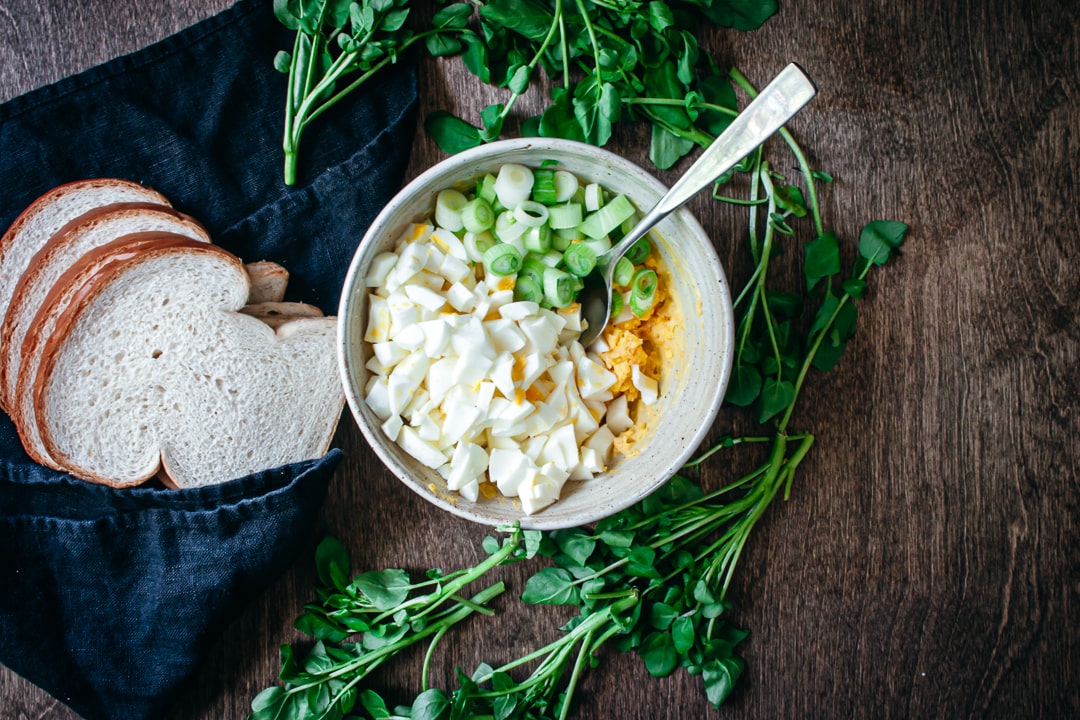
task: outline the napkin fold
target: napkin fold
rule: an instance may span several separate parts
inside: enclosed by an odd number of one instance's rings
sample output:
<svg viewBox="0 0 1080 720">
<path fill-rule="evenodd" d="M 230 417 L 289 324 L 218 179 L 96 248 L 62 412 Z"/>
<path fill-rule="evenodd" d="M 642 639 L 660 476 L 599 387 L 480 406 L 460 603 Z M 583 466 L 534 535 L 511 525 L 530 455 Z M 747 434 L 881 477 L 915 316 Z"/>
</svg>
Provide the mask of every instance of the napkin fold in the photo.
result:
<svg viewBox="0 0 1080 720">
<path fill-rule="evenodd" d="M 284 265 L 291 273 L 288 298 L 313 303 L 333 315 L 350 258 L 370 221 L 401 185 L 416 121 L 416 73 L 405 57 L 306 129 L 296 187 L 283 185 L 281 143 L 285 77 L 272 69 L 275 52 L 292 46 L 292 34 L 274 19 L 271 0 L 243 0 L 229 9 L 160 42 L 0 105 L 0 171 L 9 181 L 0 197 L 0 232 L 39 195 L 60 183 L 91 177 L 122 177 L 152 186 L 205 225 L 215 242 L 248 261 L 270 259 Z M 120 490 L 85 483 L 35 464 L 24 454 L 10 419 L 0 417 L 0 661 L 87 718 L 147 718 L 162 715 L 190 679 L 208 647 L 241 610 L 295 559 L 309 535 L 341 453 L 334 449 L 327 456 L 199 489 L 174 491 L 155 486 Z"/>
</svg>

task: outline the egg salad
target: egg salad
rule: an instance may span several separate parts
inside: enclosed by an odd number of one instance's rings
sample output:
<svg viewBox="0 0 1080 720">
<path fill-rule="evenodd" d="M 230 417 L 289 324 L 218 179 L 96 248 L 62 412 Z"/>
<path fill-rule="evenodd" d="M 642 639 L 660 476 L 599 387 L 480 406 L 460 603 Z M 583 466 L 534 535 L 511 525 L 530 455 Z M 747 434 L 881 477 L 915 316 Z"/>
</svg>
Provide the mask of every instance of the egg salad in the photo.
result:
<svg viewBox="0 0 1080 720">
<path fill-rule="evenodd" d="M 547 271 L 577 279 L 591 270 L 561 260 L 566 251 L 491 252 L 502 245 L 518 248 L 491 220 L 492 238 L 480 238 L 477 222 L 459 223 L 456 216 L 472 199 L 439 197 L 433 222 L 407 226 L 392 250 L 374 257 L 365 278 L 370 306 L 364 339 L 373 351 L 366 367 L 371 373 L 365 388 L 365 403 L 381 421 L 381 430 L 407 453 L 444 477 L 448 489 L 471 501 L 498 493 L 517 500 L 528 515 L 556 502 L 566 481 L 587 481 L 605 471 L 615 454 L 625 452 L 633 433 L 635 406 L 655 404 L 659 398 L 659 360 L 649 341 L 657 310 L 655 258 L 647 263 L 653 293 L 643 308 L 628 286 L 612 327 L 588 350 L 578 341 L 582 328 L 574 283 L 551 282 Z M 533 206 L 520 211 L 530 194 L 501 198 L 497 193 L 490 204 L 494 210 L 516 200 L 519 217 L 534 219 L 545 212 Z M 521 272 L 521 262 L 493 263 L 496 258 L 538 259 L 545 266 L 536 277 Z M 553 202 L 570 206 L 573 197 L 563 184 L 564 200 Z M 552 291 L 536 293 L 529 281 Z M 565 247 L 582 244 L 571 239 Z"/>
</svg>

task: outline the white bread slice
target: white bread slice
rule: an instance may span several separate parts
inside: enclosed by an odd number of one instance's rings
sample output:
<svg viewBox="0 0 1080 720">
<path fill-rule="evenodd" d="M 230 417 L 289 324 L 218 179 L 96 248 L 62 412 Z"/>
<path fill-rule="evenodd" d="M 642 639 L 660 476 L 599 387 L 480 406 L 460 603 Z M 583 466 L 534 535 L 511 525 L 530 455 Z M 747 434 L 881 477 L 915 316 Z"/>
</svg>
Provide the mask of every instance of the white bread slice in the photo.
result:
<svg viewBox="0 0 1080 720">
<path fill-rule="evenodd" d="M 214 245 L 145 249 L 124 262 L 112 263 L 85 283 L 61 313 L 43 351 L 32 391 L 41 440 L 49 455 L 75 475 L 118 487 L 141 483 L 163 467 L 173 485 L 182 488 L 202 486 L 288 463 L 318 457 L 328 449 L 345 401 L 336 370 L 334 324 L 319 320 L 320 330 L 287 328 L 280 335 L 255 318 L 235 312 L 245 304 L 249 291 L 247 276 L 239 259 Z"/>
<path fill-rule="evenodd" d="M 86 212 L 66 224 L 51 237 L 34 256 L 16 285 L 0 327 L 0 406 L 7 408 L 13 406 L 23 338 L 38 309 L 56 282 L 85 253 L 127 234 L 152 231 L 177 233 L 204 242 L 211 242 L 205 228 L 192 218 L 169 207 L 153 203 L 131 202 L 109 204 Z"/>
<path fill-rule="evenodd" d="M 158 232 L 143 232 L 120 237 L 112 242 L 88 252 L 59 278 L 42 302 L 22 341 L 20 364 L 16 379 L 16 390 L 8 411 L 15 424 L 28 455 L 37 462 L 57 470 L 67 470 L 49 456 L 41 440 L 33 405 L 33 384 L 45 345 L 55 329 L 56 322 L 75 296 L 81 291 L 89 280 L 108 268 L 111 263 L 128 261 L 144 250 L 153 248 L 197 246 L 200 242 L 179 234 Z"/>
<path fill-rule="evenodd" d="M 297 302 L 263 302 L 247 305 L 239 311 L 243 313 L 259 319 L 273 328 L 277 329 L 286 323 L 302 318 L 318 318 L 323 317 L 322 311 L 317 307 L 309 304 Z"/>
<path fill-rule="evenodd" d="M 41 196 L 22 212 L 0 239 L 0 317 L 5 313 L 18 280 L 27 268 L 32 258 L 55 233 L 70 221 L 88 211 L 103 205 L 120 202 L 148 202 L 168 206 L 168 200 L 156 191 L 127 180 L 107 178 L 76 181 L 56 187 Z"/>
<path fill-rule="evenodd" d="M 287 269 L 275 262 L 267 260 L 262 260 L 246 264 L 245 268 L 249 274 L 251 289 L 248 304 L 258 304 L 270 302 L 278 303 L 283 301 L 287 288 L 289 277 Z"/>
</svg>

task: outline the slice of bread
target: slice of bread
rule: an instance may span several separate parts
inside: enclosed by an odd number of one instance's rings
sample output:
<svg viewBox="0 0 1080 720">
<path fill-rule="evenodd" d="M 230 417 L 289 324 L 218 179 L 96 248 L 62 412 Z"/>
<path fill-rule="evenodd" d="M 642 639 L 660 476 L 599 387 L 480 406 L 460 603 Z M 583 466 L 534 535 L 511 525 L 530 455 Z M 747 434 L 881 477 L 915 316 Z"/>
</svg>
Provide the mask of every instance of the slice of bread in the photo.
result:
<svg viewBox="0 0 1080 720">
<path fill-rule="evenodd" d="M 245 264 L 250 279 L 251 289 L 248 304 L 258 304 L 270 302 L 283 302 L 286 293 L 289 276 L 287 269 L 277 263 L 267 260 L 263 260 Z"/>
<path fill-rule="evenodd" d="M 279 465 L 322 456 L 328 448 L 345 401 L 336 369 L 336 324 L 329 317 L 295 321 L 276 332 L 257 319 L 238 313 L 249 297 L 248 277 L 240 260 L 218 247 L 201 243 L 194 246 L 143 249 L 126 260 L 110 263 L 84 282 L 56 318 L 54 329 L 44 344 L 31 390 L 40 438 L 48 456 L 77 476 L 114 486 L 137 485 L 163 468 L 171 484 L 183 488 L 207 485 Z"/>
<path fill-rule="evenodd" d="M 29 456 L 37 462 L 57 470 L 67 470 L 49 455 L 41 440 L 34 411 L 32 389 L 44 347 L 54 330 L 59 317 L 89 280 L 105 270 L 113 263 L 129 261 L 145 250 L 154 248 L 198 246 L 201 242 L 182 235 L 164 232 L 143 232 L 121 237 L 103 246 L 90 251 L 70 267 L 57 281 L 43 300 L 27 330 L 21 344 L 19 371 L 16 375 L 16 389 L 8 411 L 17 428 L 22 443 Z"/>
<path fill-rule="evenodd" d="M 0 406 L 7 408 L 13 404 L 20 360 L 22 343 L 26 330 L 45 298 L 59 278 L 87 252 L 111 242 L 121 236 L 138 232 L 173 232 L 204 242 L 210 242 L 209 236 L 203 227 L 192 218 L 164 205 L 140 202 L 112 203 L 95 208 L 76 217 L 51 236 L 34 256 L 15 286 L 0 328 Z"/>
<path fill-rule="evenodd" d="M 86 212 L 107 204 L 122 202 L 146 202 L 169 206 L 168 200 L 156 191 L 127 180 L 106 178 L 77 181 L 59 186 L 42 195 L 20 214 L 0 239 L 0 317 L 5 313 L 17 283 L 34 256 L 54 234 L 70 221 Z"/>
</svg>

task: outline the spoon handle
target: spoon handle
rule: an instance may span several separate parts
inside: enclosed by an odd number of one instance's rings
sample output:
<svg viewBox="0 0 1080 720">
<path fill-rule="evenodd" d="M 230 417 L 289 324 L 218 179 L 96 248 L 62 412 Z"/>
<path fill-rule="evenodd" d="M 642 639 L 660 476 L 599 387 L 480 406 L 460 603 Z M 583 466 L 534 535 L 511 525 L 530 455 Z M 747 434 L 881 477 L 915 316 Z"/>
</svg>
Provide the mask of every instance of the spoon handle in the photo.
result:
<svg viewBox="0 0 1080 720">
<path fill-rule="evenodd" d="M 728 171 L 778 130 L 815 96 L 816 89 L 813 83 L 797 65 L 792 63 L 776 76 L 712 143 L 661 199 L 621 241 L 603 258 L 611 266 L 639 239 L 657 223 L 715 181 L 717 177 Z"/>
</svg>

